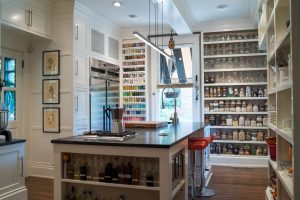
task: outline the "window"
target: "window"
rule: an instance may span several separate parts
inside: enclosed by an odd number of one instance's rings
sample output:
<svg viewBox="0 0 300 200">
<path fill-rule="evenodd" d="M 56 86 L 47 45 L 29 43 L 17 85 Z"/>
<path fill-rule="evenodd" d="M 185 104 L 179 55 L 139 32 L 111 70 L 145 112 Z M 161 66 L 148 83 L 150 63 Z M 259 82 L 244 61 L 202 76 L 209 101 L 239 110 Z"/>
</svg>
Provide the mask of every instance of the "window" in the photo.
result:
<svg viewBox="0 0 300 200">
<path fill-rule="evenodd" d="M 159 93 L 159 99 L 161 100 L 159 104 L 159 120 L 169 120 L 173 115 L 175 109 L 174 94 L 176 98 L 176 108 L 178 116 L 180 122 L 189 122 L 193 121 L 193 107 L 192 96 L 193 92 L 192 87 L 192 48 L 188 47 L 183 47 L 181 48 L 174 49 L 174 54 L 176 61 L 175 67 L 171 66 L 168 62 L 164 56 L 160 55 L 160 77 L 159 82 L 160 86 Z M 175 89 L 175 95 L 172 88 L 167 87 L 173 85 L 176 84 Z M 169 49 L 164 50 L 170 55 L 171 53 Z M 162 87 L 165 87 L 164 94 L 162 94 L 163 90 Z M 164 103 L 164 108 L 163 110 L 162 103 Z"/>
</svg>

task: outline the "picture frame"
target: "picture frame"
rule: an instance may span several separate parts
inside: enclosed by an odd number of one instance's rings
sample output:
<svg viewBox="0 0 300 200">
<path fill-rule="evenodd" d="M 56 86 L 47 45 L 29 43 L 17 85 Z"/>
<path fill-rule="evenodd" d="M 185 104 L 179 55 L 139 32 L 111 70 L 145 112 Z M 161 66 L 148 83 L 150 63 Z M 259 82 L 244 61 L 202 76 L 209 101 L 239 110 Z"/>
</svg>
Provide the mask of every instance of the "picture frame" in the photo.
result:
<svg viewBox="0 0 300 200">
<path fill-rule="evenodd" d="M 53 50 L 51 51 L 43 51 L 43 60 L 42 75 L 45 76 L 52 76 L 59 75 L 60 73 L 60 50 Z"/>
<path fill-rule="evenodd" d="M 60 108 L 58 107 L 44 107 L 43 110 L 43 114 L 42 112 L 43 118 L 43 132 L 46 133 L 60 133 Z"/>
<path fill-rule="evenodd" d="M 59 104 L 60 102 L 60 79 L 44 79 L 42 83 L 42 103 L 45 104 Z"/>
</svg>

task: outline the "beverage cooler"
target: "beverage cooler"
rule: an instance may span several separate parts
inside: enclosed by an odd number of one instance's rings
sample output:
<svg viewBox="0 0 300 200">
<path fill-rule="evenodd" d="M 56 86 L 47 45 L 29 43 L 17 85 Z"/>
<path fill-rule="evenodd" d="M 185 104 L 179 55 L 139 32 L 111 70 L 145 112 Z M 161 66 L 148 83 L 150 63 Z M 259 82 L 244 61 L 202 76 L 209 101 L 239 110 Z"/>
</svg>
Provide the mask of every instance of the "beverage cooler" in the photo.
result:
<svg viewBox="0 0 300 200">
<path fill-rule="evenodd" d="M 108 111 L 109 108 L 113 108 L 119 105 L 119 67 L 102 61 L 91 58 L 90 61 L 90 127 L 91 131 L 98 130 L 110 130 L 112 125 L 111 118 Z"/>
</svg>

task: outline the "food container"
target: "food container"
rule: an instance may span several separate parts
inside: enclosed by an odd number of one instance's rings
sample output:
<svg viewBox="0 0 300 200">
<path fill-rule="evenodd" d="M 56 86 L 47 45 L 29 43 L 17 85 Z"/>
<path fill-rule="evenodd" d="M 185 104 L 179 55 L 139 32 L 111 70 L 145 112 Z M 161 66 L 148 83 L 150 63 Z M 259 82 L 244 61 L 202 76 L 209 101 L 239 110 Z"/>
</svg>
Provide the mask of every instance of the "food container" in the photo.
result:
<svg viewBox="0 0 300 200">
<path fill-rule="evenodd" d="M 221 116 L 221 126 L 226 126 L 226 116 Z"/>
<path fill-rule="evenodd" d="M 240 97 L 244 97 L 245 95 L 245 93 L 244 88 L 241 88 L 239 94 Z"/>
<path fill-rule="evenodd" d="M 235 113 L 236 112 L 241 112 L 241 102 L 239 99 L 236 103 Z"/>
<path fill-rule="evenodd" d="M 261 147 L 257 147 L 256 151 L 256 155 L 261 156 L 263 155 L 263 152 Z"/>
<path fill-rule="evenodd" d="M 235 155 L 239 155 L 239 147 L 236 145 L 235 144 L 233 151 L 234 156 Z"/>
<path fill-rule="evenodd" d="M 255 119 L 251 119 L 251 123 L 250 126 L 252 127 L 256 127 L 257 124 Z"/>
<path fill-rule="evenodd" d="M 255 112 L 258 112 L 258 105 L 256 104 L 254 104 L 252 109 L 254 113 Z"/>
<path fill-rule="evenodd" d="M 215 116 L 214 115 L 210 115 L 209 122 L 211 126 L 215 126 Z"/>
<path fill-rule="evenodd" d="M 239 122 L 237 117 L 234 117 L 232 122 L 232 126 L 236 126 L 235 127 L 239 126 Z"/>
<path fill-rule="evenodd" d="M 240 130 L 239 133 L 239 141 L 245 141 L 245 134 L 244 130 Z"/>
<path fill-rule="evenodd" d="M 245 126 L 245 118 L 242 114 L 240 117 L 239 115 L 239 126 Z"/>
<path fill-rule="evenodd" d="M 228 138 L 227 133 L 226 132 L 222 132 L 221 139 L 223 140 L 227 140 Z"/>
<path fill-rule="evenodd" d="M 233 133 L 232 132 L 228 132 L 227 135 L 228 140 L 233 140 Z"/>
<path fill-rule="evenodd" d="M 233 122 L 232 117 L 231 115 L 228 115 L 226 121 L 226 125 L 228 126 L 232 126 Z"/>
<path fill-rule="evenodd" d="M 268 118 L 269 117 L 265 116 L 263 118 L 263 126 L 268 126 Z"/>
<path fill-rule="evenodd" d="M 239 97 L 239 90 L 236 86 L 236 88 L 234 88 L 233 95 L 235 97 Z"/>
<path fill-rule="evenodd" d="M 209 112 L 210 110 L 210 105 L 206 103 L 204 107 L 204 112 Z"/>
<path fill-rule="evenodd" d="M 219 112 L 225 112 L 224 105 L 224 101 L 222 100 L 220 101 L 219 102 Z"/>
<path fill-rule="evenodd" d="M 221 124 L 221 116 L 220 115 L 216 115 L 215 118 L 215 124 L 216 126 L 220 126 Z"/>
<path fill-rule="evenodd" d="M 230 112 L 235 112 L 236 110 L 236 102 L 235 101 L 231 101 L 230 108 Z"/>
<path fill-rule="evenodd" d="M 246 97 L 251 97 L 251 88 L 252 87 L 248 86 L 246 88 Z"/>
<path fill-rule="evenodd" d="M 253 141 L 257 141 L 257 133 L 251 133 L 251 140 Z"/>
<path fill-rule="evenodd" d="M 246 132 L 246 138 L 245 136 L 246 141 L 251 141 L 251 133 L 250 132 Z"/>
<path fill-rule="evenodd" d="M 210 96 L 210 92 L 208 87 L 205 87 L 204 92 L 204 96 L 205 98 L 209 98 Z"/>
<path fill-rule="evenodd" d="M 253 110 L 252 104 L 250 103 L 248 103 L 247 108 L 247 112 L 252 112 Z"/>
<path fill-rule="evenodd" d="M 228 150 L 226 145 L 225 143 L 222 147 L 222 152 L 223 154 L 227 154 L 228 152 Z"/>
<path fill-rule="evenodd" d="M 239 135 L 238 130 L 234 129 L 236 130 L 233 130 L 233 140 L 239 140 Z"/>
<path fill-rule="evenodd" d="M 260 141 L 264 141 L 264 134 L 262 130 L 258 130 L 257 136 L 257 140 Z"/>
<path fill-rule="evenodd" d="M 225 104 L 224 111 L 226 112 L 230 112 L 230 105 L 229 101 L 226 101 Z"/>
<path fill-rule="evenodd" d="M 251 126 L 251 123 L 250 118 L 246 118 L 245 121 L 245 126 Z"/>
</svg>

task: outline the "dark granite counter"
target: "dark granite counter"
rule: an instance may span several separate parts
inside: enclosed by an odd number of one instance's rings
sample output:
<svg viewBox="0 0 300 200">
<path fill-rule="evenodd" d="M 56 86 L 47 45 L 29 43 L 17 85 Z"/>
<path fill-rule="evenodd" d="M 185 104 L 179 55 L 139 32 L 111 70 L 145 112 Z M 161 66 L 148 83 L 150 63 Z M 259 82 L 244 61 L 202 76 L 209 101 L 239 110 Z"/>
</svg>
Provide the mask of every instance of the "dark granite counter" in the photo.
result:
<svg viewBox="0 0 300 200">
<path fill-rule="evenodd" d="M 193 133 L 205 128 L 206 125 L 203 123 L 193 122 L 195 123 L 188 123 L 180 122 L 177 126 L 170 125 L 156 129 L 127 129 L 125 130 L 135 131 L 136 136 L 126 139 L 122 141 L 101 139 L 100 137 L 95 138 L 91 139 L 88 139 L 83 136 L 75 136 L 64 138 L 55 139 L 51 141 L 51 143 L 60 144 L 69 144 L 92 145 L 97 145 L 116 146 L 139 147 L 162 148 L 168 148 L 176 144 L 185 139 Z"/>
<path fill-rule="evenodd" d="M 6 141 L 6 140 L 1 138 L 0 141 L 0 146 L 12 145 L 13 144 L 19 143 L 23 143 L 27 140 L 23 139 L 13 139 L 10 141 Z"/>
</svg>

